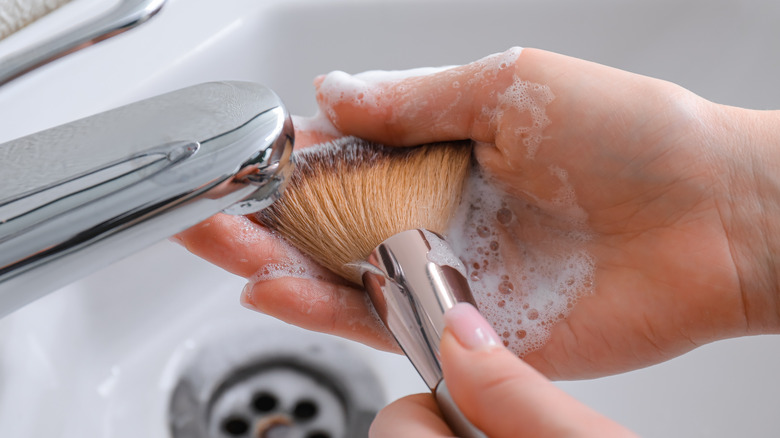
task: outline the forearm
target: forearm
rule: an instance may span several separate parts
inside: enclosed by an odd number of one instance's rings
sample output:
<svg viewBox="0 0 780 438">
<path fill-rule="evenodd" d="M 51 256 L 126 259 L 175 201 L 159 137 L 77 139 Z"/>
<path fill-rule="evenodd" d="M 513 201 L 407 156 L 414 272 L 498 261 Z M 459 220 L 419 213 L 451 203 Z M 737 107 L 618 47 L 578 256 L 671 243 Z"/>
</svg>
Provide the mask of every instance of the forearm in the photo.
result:
<svg viewBox="0 0 780 438">
<path fill-rule="evenodd" d="M 720 208 L 739 278 L 748 334 L 780 333 L 780 111 L 758 111 L 719 106 L 720 130 L 715 136 L 725 140 L 723 145 L 728 152 L 728 201 Z"/>
</svg>

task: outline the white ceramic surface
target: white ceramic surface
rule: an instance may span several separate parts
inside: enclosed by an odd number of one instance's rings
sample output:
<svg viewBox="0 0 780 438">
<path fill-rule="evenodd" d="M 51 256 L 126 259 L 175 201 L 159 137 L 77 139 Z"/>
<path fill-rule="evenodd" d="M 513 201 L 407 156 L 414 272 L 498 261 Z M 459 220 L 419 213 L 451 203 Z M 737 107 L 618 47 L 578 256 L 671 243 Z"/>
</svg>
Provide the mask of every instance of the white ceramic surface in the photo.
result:
<svg viewBox="0 0 780 438">
<path fill-rule="evenodd" d="M 239 79 L 260 82 L 276 90 L 295 114 L 311 115 L 315 108 L 311 78 L 334 68 L 354 72 L 370 69 L 400 69 L 419 66 L 461 64 L 515 45 L 539 47 L 674 81 L 712 100 L 723 103 L 759 108 L 780 108 L 780 3 L 761 1 L 714 1 L 526 0 L 513 2 L 250 0 L 171 0 L 158 17 L 138 29 L 68 57 L 0 89 L 0 142 L 151 95 L 207 80 Z M 32 304 L 0 322 L 0 437 L 166 437 L 165 410 L 178 352 L 197 341 L 202 330 L 241 322 L 258 324 L 258 333 L 271 333 L 280 323 L 239 307 L 238 296 L 244 281 L 192 256 L 172 243 L 162 242 Z M 734 436 L 771 437 L 780 435 L 777 395 L 780 391 L 780 338 L 767 336 L 714 343 L 664 364 L 610 378 L 559 384 L 574 396 L 647 437 Z M 424 388 L 405 359 L 356 346 L 382 375 L 390 399 Z M 15 44 L 52 31 L 60 19 L 46 19 L 8 40 Z M 90 0 L 75 0 L 66 8 L 83 8 Z"/>
</svg>

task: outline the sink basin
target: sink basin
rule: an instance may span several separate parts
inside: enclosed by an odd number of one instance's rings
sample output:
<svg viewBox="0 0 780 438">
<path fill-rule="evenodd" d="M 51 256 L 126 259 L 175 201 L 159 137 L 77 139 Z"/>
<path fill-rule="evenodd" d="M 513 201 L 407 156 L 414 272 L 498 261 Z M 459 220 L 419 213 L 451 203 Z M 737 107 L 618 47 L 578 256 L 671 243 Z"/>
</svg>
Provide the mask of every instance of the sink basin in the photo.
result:
<svg viewBox="0 0 780 438">
<path fill-rule="evenodd" d="M 715 102 L 754 108 L 780 108 L 780 28 L 776 25 L 780 7 L 777 2 L 712 0 L 636 2 L 594 0 L 586 3 L 572 0 L 491 2 L 300 0 L 171 0 L 158 16 L 137 29 L 67 57 L 0 88 L 0 142 L 173 89 L 211 80 L 250 80 L 274 88 L 294 114 L 311 115 L 316 110 L 311 82 L 316 75 L 336 69 L 354 71 L 462 64 L 515 45 L 539 47 L 676 82 Z M 0 436 L 127 437 L 168 437 L 167 409 L 182 351 L 196 347 L 210 331 L 235 324 L 254 325 L 259 337 L 286 325 L 240 307 L 237 299 L 245 281 L 204 262 L 171 242 L 161 242 L 25 307 L 0 321 Z M 766 336 L 717 342 L 665 363 L 622 375 L 587 381 L 559 382 L 560 388 L 646 437 L 689 436 L 777 436 L 780 426 L 776 400 L 780 389 L 780 337 Z M 341 340 L 381 376 L 388 401 L 426 388 L 406 359 Z M 46 32 L 36 24 L 23 32 Z"/>
</svg>

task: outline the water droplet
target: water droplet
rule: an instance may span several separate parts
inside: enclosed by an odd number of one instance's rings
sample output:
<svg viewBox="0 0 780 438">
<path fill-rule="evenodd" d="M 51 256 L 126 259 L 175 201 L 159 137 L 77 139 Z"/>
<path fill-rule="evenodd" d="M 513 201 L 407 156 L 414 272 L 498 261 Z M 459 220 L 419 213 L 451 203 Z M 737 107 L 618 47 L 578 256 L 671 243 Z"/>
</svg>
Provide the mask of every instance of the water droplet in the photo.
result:
<svg viewBox="0 0 780 438">
<path fill-rule="evenodd" d="M 500 300 L 497 304 L 498 307 L 500 308 L 504 308 L 506 304 L 507 303 L 503 300 Z"/>
<path fill-rule="evenodd" d="M 503 339 L 504 338 L 508 338 L 510 337 L 510 333 L 508 331 L 504 331 L 502 334 Z"/>
<path fill-rule="evenodd" d="M 527 332 L 524 330 L 520 330 L 516 331 L 516 337 L 520 339 L 523 339 L 527 336 Z"/>
<path fill-rule="evenodd" d="M 539 312 L 535 309 L 531 309 L 527 312 L 527 316 L 529 320 L 537 320 L 539 317 Z"/>
<path fill-rule="evenodd" d="M 481 226 L 477 228 L 477 233 L 479 237 L 486 238 L 490 236 L 490 230 L 485 226 Z"/>
<path fill-rule="evenodd" d="M 472 267 L 476 270 L 480 269 L 480 267 L 479 263 L 475 262 L 472 265 Z"/>
<path fill-rule="evenodd" d="M 503 340 L 502 342 L 504 346 L 505 347 L 509 347 L 509 341 L 507 340 Z"/>
<path fill-rule="evenodd" d="M 480 280 L 480 278 L 479 273 L 475 271 L 470 274 L 470 280 L 475 282 Z"/>
<path fill-rule="evenodd" d="M 498 242 L 494 240 L 495 241 L 491 241 L 489 246 L 492 251 L 494 251 L 498 250 L 499 246 L 499 244 Z"/>
</svg>

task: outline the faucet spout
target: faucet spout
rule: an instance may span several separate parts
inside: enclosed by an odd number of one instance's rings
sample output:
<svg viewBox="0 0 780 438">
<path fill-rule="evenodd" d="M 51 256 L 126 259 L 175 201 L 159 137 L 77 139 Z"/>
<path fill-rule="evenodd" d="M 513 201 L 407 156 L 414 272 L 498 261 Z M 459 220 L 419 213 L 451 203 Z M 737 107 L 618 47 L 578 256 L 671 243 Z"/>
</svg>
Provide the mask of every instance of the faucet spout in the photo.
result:
<svg viewBox="0 0 780 438">
<path fill-rule="evenodd" d="M 278 199 L 292 169 L 293 127 L 288 113 L 278 96 L 266 87 L 248 82 L 218 82 L 198 85 L 148 99 L 8 142 L 0 146 L 0 317 L 66 284 L 195 224 L 219 212 L 247 214 L 259 211 Z"/>
</svg>

